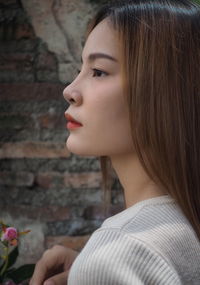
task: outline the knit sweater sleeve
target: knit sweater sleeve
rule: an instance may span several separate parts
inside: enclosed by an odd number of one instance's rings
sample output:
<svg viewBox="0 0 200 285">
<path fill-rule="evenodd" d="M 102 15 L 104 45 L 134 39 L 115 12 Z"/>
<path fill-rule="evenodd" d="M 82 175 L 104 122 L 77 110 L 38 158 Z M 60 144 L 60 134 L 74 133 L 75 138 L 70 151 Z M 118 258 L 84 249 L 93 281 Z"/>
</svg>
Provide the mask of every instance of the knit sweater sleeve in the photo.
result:
<svg viewBox="0 0 200 285">
<path fill-rule="evenodd" d="M 131 285 L 152 284 L 156 285 L 181 284 L 179 277 L 171 264 L 160 254 L 143 242 L 130 235 L 114 229 L 110 230 L 100 229 L 94 233 L 87 245 L 80 254 L 71 269 L 68 281 L 68 285 Z"/>
</svg>

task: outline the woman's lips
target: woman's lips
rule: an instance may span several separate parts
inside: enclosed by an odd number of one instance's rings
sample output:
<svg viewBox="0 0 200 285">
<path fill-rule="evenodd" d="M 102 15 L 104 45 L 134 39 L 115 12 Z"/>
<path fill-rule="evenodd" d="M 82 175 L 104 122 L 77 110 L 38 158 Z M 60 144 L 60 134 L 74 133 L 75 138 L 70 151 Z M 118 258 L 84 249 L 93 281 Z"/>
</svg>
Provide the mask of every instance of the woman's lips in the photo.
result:
<svg viewBox="0 0 200 285">
<path fill-rule="evenodd" d="M 76 120 L 70 115 L 67 113 L 65 113 L 65 117 L 67 120 L 68 121 L 66 126 L 68 130 L 69 129 L 76 129 L 83 126 L 82 125 L 82 124 Z"/>
<path fill-rule="evenodd" d="M 78 128 L 82 126 L 81 124 L 78 124 L 74 122 L 70 122 L 70 120 L 67 124 L 67 128 L 70 129 L 74 129 Z"/>
</svg>

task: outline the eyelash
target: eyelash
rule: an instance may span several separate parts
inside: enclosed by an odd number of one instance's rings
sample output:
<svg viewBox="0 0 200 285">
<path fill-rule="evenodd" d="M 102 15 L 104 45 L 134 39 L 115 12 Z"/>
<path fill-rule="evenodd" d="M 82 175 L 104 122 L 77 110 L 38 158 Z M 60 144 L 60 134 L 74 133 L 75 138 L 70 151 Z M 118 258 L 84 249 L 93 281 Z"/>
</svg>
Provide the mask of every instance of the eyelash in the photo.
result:
<svg viewBox="0 0 200 285">
<path fill-rule="evenodd" d="M 104 76 L 109 75 L 107 73 L 101 70 L 97 69 L 92 69 L 93 71 L 93 77 L 101 77 L 103 76 L 98 76 L 98 73 L 102 73 L 100 74 Z"/>
<path fill-rule="evenodd" d="M 104 71 L 97 69 L 93 68 L 95 69 L 92 69 L 93 73 L 92 77 L 101 77 L 103 76 L 98 76 L 98 73 L 100 73 L 104 75 L 105 76 L 109 74 Z M 78 75 L 81 71 L 82 70 L 77 70 Z"/>
</svg>

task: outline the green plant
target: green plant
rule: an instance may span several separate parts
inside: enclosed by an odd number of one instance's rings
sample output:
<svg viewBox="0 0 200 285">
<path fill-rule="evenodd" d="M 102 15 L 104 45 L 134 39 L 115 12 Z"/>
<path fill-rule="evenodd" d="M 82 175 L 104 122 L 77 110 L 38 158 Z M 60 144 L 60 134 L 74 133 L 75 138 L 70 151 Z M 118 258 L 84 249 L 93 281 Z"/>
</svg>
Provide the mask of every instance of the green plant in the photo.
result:
<svg viewBox="0 0 200 285">
<path fill-rule="evenodd" d="M 4 284 L 8 285 L 15 284 L 19 284 L 24 281 L 28 279 L 32 276 L 34 269 L 35 265 L 33 264 L 26 264 L 16 268 L 14 266 L 15 263 L 19 254 L 19 246 L 18 248 L 20 236 L 27 234 L 31 230 L 22 231 L 24 232 L 19 232 L 16 228 L 8 226 L 2 222 L 0 222 L 0 243 L 1 249 L 0 247 L 1 252 L 0 259 L 0 284 Z"/>
</svg>

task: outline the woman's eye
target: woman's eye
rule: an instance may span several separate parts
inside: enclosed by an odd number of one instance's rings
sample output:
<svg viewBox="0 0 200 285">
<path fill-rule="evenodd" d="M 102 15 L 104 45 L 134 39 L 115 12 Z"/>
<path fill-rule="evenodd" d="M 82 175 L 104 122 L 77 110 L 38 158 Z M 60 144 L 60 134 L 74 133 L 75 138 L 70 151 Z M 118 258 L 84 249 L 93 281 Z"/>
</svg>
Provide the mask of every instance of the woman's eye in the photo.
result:
<svg viewBox="0 0 200 285">
<path fill-rule="evenodd" d="M 105 76 L 108 74 L 106 72 L 96 69 L 92 69 L 93 71 L 93 77 L 100 77 Z"/>
</svg>

